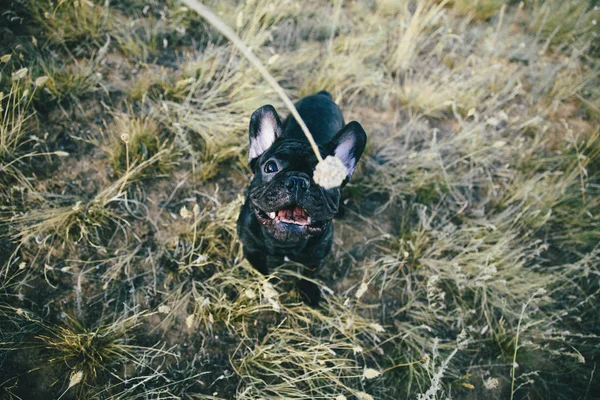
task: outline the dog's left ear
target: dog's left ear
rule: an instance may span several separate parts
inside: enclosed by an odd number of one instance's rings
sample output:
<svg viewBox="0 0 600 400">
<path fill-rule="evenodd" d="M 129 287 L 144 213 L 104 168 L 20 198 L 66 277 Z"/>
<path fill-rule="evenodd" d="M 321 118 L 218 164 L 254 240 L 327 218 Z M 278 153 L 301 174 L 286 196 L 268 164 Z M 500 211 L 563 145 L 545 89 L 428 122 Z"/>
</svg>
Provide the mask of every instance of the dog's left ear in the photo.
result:
<svg viewBox="0 0 600 400">
<path fill-rule="evenodd" d="M 366 146 L 367 136 L 361 125 L 357 121 L 352 121 L 345 126 L 341 131 L 336 134 L 329 144 L 331 152 L 343 162 L 347 170 L 347 177 L 343 184 L 348 182 L 355 170 L 357 164 Z"/>
<path fill-rule="evenodd" d="M 249 129 L 249 137 L 250 141 L 249 154 L 249 163 L 253 171 L 257 160 L 264 152 L 268 150 L 275 141 L 282 133 L 282 123 L 274 107 L 270 105 L 265 105 L 254 112 L 251 117 Z"/>
</svg>

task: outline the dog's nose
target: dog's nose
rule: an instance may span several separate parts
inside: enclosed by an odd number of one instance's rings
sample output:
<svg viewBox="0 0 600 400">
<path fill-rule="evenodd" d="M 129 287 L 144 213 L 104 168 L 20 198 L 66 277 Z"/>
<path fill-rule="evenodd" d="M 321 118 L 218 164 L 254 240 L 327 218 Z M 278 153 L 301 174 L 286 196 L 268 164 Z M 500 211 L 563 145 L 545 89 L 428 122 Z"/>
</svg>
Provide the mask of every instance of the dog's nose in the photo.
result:
<svg viewBox="0 0 600 400">
<path fill-rule="evenodd" d="M 291 176 L 287 178 L 285 182 L 285 186 L 289 189 L 294 189 L 294 188 L 303 190 L 307 190 L 310 184 L 309 180 L 307 178 L 296 176 Z"/>
</svg>

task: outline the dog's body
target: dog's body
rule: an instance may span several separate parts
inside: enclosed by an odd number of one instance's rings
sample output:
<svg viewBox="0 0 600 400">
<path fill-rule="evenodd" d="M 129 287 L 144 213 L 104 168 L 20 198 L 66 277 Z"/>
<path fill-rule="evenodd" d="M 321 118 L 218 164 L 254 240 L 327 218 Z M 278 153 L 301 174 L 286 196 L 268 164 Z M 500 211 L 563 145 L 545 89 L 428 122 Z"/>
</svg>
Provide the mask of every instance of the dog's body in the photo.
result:
<svg viewBox="0 0 600 400">
<path fill-rule="evenodd" d="M 338 211 L 340 199 L 340 188 L 326 190 L 316 184 L 312 177 L 317 160 L 299 125 L 291 115 L 282 124 L 274 108 L 268 104 L 255 111 L 250 121 L 250 140 L 249 163 L 255 175 L 249 189 L 237 223 L 237 230 L 244 249 L 244 255 L 255 268 L 265 275 L 288 259 L 305 265 L 308 269 L 305 274 L 314 273 L 321 267 L 332 246 L 333 240 L 333 225 L 331 221 Z M 357 122 L 352 122 L 345 126 L 341 111 L 327 92 L 323 91 L 298 101 L 296 107 L 319 146 L 322 156 L 335 155 L 343 161 L 348 171 L 347 181 L 353 172 L 366 144 L 366 135 Z M 318 303 L 319 289 L 305 281 L 300 281 L 301 290 L 311 304 Z"/>
</svg>

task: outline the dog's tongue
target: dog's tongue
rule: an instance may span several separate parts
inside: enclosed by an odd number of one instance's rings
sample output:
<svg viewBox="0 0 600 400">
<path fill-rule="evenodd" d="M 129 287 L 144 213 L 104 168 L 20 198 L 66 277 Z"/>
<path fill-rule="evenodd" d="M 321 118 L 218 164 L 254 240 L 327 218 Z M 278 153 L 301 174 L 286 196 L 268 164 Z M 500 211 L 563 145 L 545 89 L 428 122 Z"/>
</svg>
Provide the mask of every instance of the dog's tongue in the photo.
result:
<svg viewBox="0 0 600 400">
<path fill-rule="evenodd" d="M 292 223 L 300 225 L 306 225 L 308 222 L 308 216 L 306 212 L 302 208 L 298 207 L 292 207 L 294 208 L 280 210 L 277 214 L 278 218 L 282 221 L 288 223 Z"/>
</svg>

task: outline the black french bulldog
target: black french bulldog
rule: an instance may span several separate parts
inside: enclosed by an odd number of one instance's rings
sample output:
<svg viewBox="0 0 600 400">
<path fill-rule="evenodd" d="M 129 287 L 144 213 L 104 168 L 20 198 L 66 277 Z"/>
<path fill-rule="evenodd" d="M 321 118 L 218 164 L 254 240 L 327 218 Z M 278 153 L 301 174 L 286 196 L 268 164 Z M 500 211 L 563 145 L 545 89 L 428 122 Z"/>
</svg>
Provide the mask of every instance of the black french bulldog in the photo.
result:
<svg viewBox="0 0 600 400">
<path fill-rule="evenodd" d="M 307 267 L 306 276 L 310 276 L 319 270 L 332 247 L 333 239 L 333 227 L 332 220 L 338 211 L 340 200 L 340 188 L 326 190 L 314 182 L 313 173 L 318 161 L 309 143 L 295 119 L 291 115 L 282 123 L 274 107 L 266 105 L 253 112 L 249 127 L 250 146 L 249 151 L 249 163 L 254 175 L 237 223 L 237 233 L 243 245 L 244 255 L 257 270 L 264 274 L 283 263 L 286 259 L 300 263 Z M 342 160 L 347 169 L 347 177 L 341 187 L 350 179 L 364 150 L 367 138 L 365 132 L 359 123 L 354 121 L 345 125 L 341 111 L 328 92 L 322 91 L 314 95 L 303 98 L 295 105 L 313 136 L 323 157 L 334 155 Z M 301 293 L 309 304 L 317 307 L 320 297 L 320 292 L 317 286 L 305 279 L 298 282 Z"/>
</svg>

